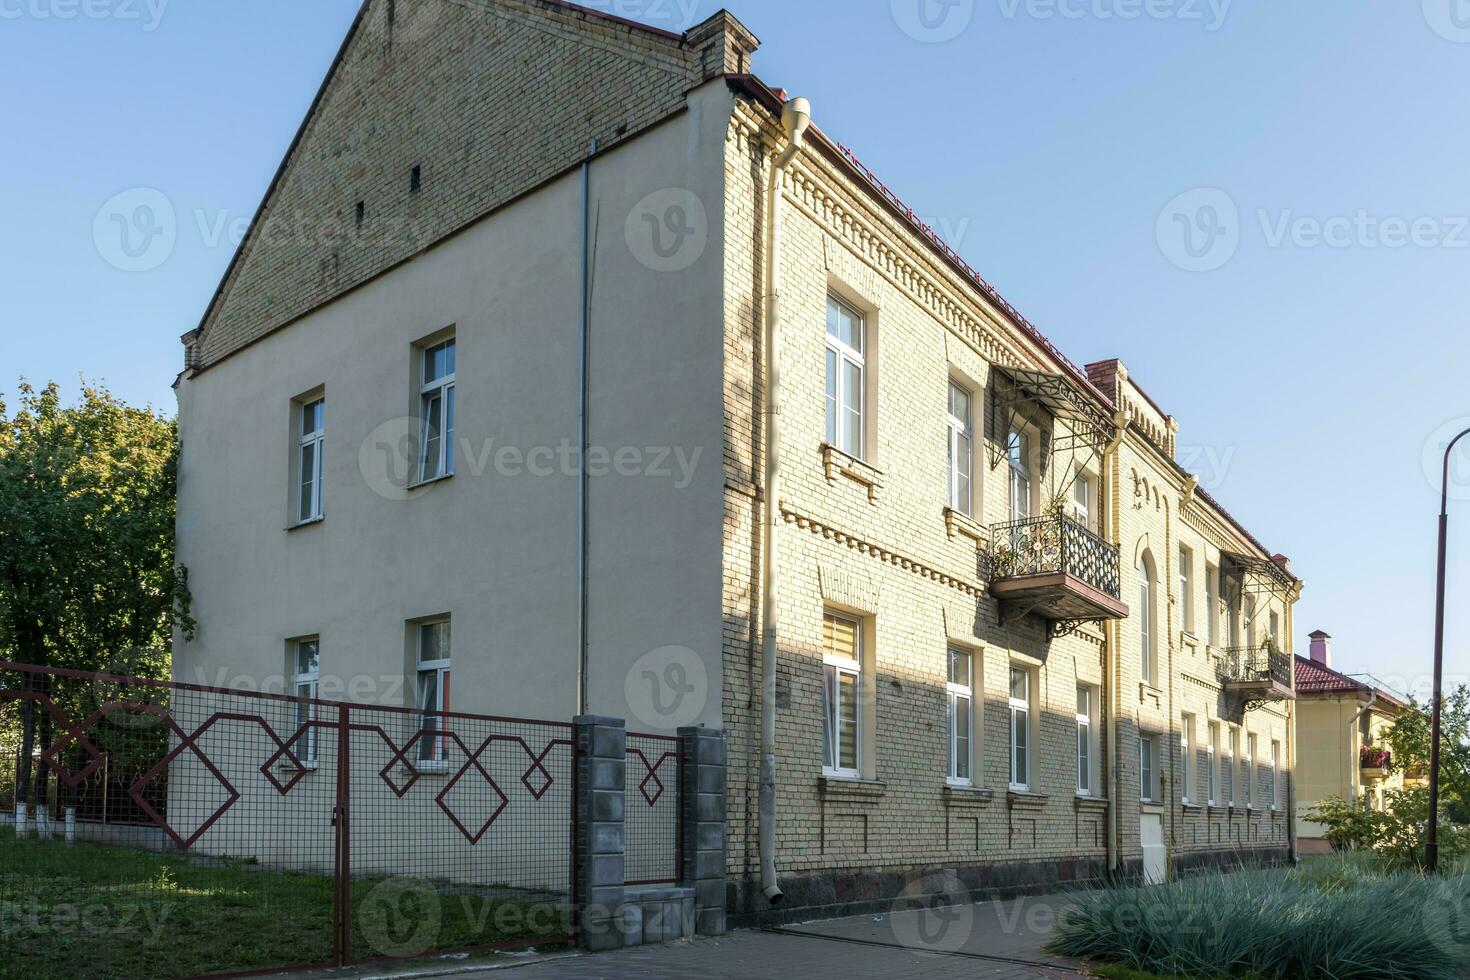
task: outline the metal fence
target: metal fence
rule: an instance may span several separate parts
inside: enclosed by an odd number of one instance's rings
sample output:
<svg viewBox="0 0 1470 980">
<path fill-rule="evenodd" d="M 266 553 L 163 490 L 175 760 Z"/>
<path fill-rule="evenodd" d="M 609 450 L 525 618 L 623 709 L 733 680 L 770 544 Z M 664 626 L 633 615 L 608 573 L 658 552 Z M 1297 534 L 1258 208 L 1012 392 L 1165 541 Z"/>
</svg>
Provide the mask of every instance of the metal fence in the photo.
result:
<svg viewBox="0 0 1470 980">
<path fill-rule="evenodd" d="M 575 745 L 571 724 L 321 701 L 0 663 L 0 751 L 29 717 L 35 770 L 22 797 L 32 806 L 26 826 L 15 828 L 13 799 L 0 817 L 0 909 L 36 908 L 4 925 L 19 930 L 17 967 L 30 976 L 176 977 L 327 966 L 474 949 L 504 948 L 569 941 Z M 18 782 L 17 751 L 0 774 L 0 798 Z"/>
<path fill-rule="evenodd" d="M 681 756 L 679 739 L 672 737 L 630 732 L 626 735 L 626 755 L 624 823 L 625 875 L 627 885 L 674 884 L 679 873 Z"/>
</svg>

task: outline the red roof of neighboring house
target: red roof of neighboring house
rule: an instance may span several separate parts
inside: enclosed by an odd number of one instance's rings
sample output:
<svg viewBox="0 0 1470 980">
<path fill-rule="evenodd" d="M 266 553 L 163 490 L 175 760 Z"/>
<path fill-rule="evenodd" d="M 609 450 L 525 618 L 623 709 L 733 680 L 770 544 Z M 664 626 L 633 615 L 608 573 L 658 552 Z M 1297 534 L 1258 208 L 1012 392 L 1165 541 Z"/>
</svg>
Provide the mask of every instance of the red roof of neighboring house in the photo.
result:
<svg viewBox="0 0 1470 980">
<path fill-rule="evenodd" d="M 1370 695 L 1376 691 L 1379 700 L 1400 709 L 1408 707 L 1402 698 L 1390 692 L 1343 674 L 1309 658 L 1298 655 L 1295 659 L 1295 686 L 1298 696 L 1354 694 Z"/>
</svg>

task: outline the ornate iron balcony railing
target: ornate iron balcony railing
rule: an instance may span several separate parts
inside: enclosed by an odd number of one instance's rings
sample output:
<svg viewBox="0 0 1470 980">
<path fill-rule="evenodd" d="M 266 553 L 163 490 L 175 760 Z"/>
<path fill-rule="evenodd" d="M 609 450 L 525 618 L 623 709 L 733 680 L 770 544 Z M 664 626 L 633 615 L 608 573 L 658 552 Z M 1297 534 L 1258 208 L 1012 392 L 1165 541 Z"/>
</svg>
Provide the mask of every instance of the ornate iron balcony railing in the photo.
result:
<svg viewBox="0 0 1470 980">
<path fill-rule="evenodd" d="M 1048 516 L 992 525 L 992 572 L 997 579 L 1064 573 L 1077 579 L 1115 599 L 1121 599 L 1120 562 L 1119 548 L 1105 541 L 1068 517 Z"/>
<path fill-rule="evenodd" d="M 1227 681 L 1273 681 L 1288 689 L 1294 688 L 1292 661 L 1291 655 L 1282 652 L 1268 642 L 1254 647 L 1233 647 L 1224 650 L 1221 671 L 1223 679 Z"/>
</svg>

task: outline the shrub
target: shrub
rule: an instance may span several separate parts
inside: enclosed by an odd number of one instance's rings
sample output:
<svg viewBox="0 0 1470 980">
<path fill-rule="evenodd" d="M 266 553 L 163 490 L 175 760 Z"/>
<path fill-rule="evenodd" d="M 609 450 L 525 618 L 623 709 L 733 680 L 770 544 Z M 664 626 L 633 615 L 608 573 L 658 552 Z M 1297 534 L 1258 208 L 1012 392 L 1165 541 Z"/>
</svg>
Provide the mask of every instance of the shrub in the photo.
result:
<svg viewBox="0 0 1470 980">
<path fill-rule="evenodd" d="M 1470 917 L 1470 880 L 1465 877 L 1428 878 L 1407 874 L 1369 874 L 1359 862 L 1335 861 L 1307 872 L 1255 871 L 1205 875 L 1154 887 L 1118 886 L 1081 894 L 1063 915 L 1051 949 L 1063 954 L 1118 964 L 1163 975 L 1280 980 L 1457 980 L 1470 974 L 1470 940 L 1463 927 Z"/>
<path fill-rule="evenodd" d="M 1422 788 L 1386 792 L 1384 811 L 1371 810 L 1338 798 L 1330 798 L 1312 806 L 1306 818 L 1324 825 L 1326 838 L 1336 849 L 1371 848 L 1388 870 L 1407 869 L 1422 870 L 1425 856 L 1429 808 L 1427 791 Z M 1470 830 L 1445 818 L 1442 813 L 1439 834 L 1441 857 L 1453 858 L 1470 852 Z"/>
</svg>

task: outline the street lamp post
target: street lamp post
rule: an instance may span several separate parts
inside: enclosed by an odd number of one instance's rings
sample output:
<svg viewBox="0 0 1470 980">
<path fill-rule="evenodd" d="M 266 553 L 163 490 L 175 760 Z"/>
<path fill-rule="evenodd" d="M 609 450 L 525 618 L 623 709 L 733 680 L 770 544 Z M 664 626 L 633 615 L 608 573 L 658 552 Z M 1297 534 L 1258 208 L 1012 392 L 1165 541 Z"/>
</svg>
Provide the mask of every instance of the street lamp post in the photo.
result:
<svg viewBox="0 0 1470 980">
<path fill-rule="evenodd" d="M 1453 438 L 1446 448 L 1444 456 L 1441 506 L 1438 531 L 1437 594 L 1435 635 L 1433 697 L 1431 731 L 1431 752 L 1429 782 L 1429 820 L 1426 850 L 1426 868 L 1431 874 L 1438 871 L 1438 840 L 1443 656 L 1447 541 L 1447 512 L 1450 457 L 1456 444 L 1470 433 L 1468 428 Z"/>
</svg>

